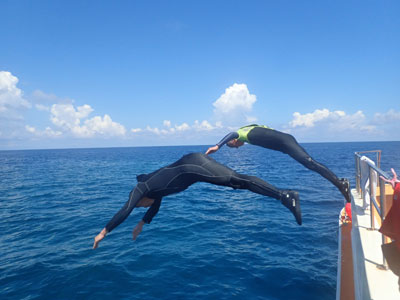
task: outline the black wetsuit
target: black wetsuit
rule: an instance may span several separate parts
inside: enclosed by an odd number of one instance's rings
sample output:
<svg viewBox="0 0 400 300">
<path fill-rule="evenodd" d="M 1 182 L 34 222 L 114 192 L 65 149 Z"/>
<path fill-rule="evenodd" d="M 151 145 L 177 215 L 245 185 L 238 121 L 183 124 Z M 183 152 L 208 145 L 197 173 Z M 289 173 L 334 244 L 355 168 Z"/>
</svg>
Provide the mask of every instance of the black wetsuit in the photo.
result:
<svg viewBox="0 0 400 300">
<path fill-rule="evenodd" d="M 297 192 L 284 190 L 280 190 L 266 182 L 254 176 L 249 176 L 237 173 L 231 169 L 217 162 L 213 159 L 203 154 L 197 153 L 193 153 L 184 156 L 174 163 L 158 170 L 152 173 L 137 176 L 138 182 L 136 186 L 131 192 L 128 200 L 116 215 L 110 220 L 106 226 L 107 232 L 111 231 L 126 219 L 141 198 L 147 197 L 155 200 L 142 219 L 146 223 L 150 223 L 158 211 L 161 203 L 162 197 L 180 192 L 186 189 L 191 185 L 197 182 L 205 182 L 217 185 L 231 187 L 235 189 L 246 189 L 256 193 L 274 198 L 282 201 L 285 206 L 289 208 L 295 216 L 298 223 L 301 224 L 301 218 L 300 205 Z M 289 201 L 296 201 L 296 207 L 294 202 Z"/>
<path fill-rule="evenodd" d="M 295 138 L 291 135 L 266 127 L 259 126 L 255 124 L 243 127 L 251 127 L 247 134 L 247 139 L 239 139 L 239 132 L 232 132 L 225 136 L 217 145 L 220 149 L 225 144 L 233 139 L 237 139 L 245 141 L 251 144 L 278 151 L 287 154 L 307 168 L 318 173 L 337 187 L 345 197 L 348 202 L 350 201 L 349 186 L 348 180 L 340 179 L 329 169 L 324 165 L 316 161 L 306 152 L 304 148 L 299 145 Z"/>
</svg>

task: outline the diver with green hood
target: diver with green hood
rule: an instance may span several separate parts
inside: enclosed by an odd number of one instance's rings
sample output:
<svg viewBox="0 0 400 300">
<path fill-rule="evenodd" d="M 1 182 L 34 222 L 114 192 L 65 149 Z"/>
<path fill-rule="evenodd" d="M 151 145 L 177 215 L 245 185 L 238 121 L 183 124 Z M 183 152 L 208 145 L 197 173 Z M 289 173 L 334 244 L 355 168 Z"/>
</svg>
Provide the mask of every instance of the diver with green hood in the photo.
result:
<svg viewBox="0 0 400 300">
<path fill-rule="evenodd" d="M 235 132 L 228 133 L 219 143 L 207 149 L 206 155 L 214 153 L 220 149 L 225 144 L 232 148 L 237 148 L 247 143 L 278 151 L 287 154 L 307 168 L 318 173 L 335 185 L 344 196 L 347 202 L 350 202 L 350 190 L 349 181 L 344 178 L 339 179 L 331 170 L 324 165 L 316 161 L 306 152 L 304 148 L 299 145 L 295 138 L 291 135 L 262 125 L 252 124 L 240 128 Z"/>
</svg>

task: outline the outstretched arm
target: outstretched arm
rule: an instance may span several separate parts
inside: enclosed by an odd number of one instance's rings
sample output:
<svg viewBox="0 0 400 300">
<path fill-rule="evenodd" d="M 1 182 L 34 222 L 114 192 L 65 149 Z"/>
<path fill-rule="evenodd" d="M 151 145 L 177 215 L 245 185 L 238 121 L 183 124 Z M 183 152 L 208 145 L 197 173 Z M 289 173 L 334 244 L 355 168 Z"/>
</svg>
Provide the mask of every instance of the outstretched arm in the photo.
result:
<svg viewBox="0 0 400 300">
<path fill-rule="evenodd" d="M 128 200 L 125 204 L 113 217 L 96 237 L 93 245 L 93 249 L 97 248 L 100 241 L 104 239 L 104 237 L 127 218 L 137 203 L 143 196 L 143 194 L 140 189 L 136 186 L 135 189 L 130 192 L 130 195 Z"/>
<path fill-rule="evenodd" d="M 157 198 L 159 199 L 154 199 L 154 201 L 153 203 L 146 213 L 142 220 L 138 222 L 138 223 L 135 227 L 132 232 L 132 236 L 133 240 L 137 240 L 136 239 L 141 232 L 143 228 L 144 224 L 150 224 L 154 216 L 158 213 L 160 206 L 162 198 Z"/>
<path fill-rule="evenodd" d="M 207 151 L 205 153 L 206 155 L 214 153 L 218 151 L 219 150 L 219 146 L 218 145 L 214 145 L 216 146 L 209 147 Z"/>
<path fill-rule="evenodd" d="M 209 148 L 208 149 L 205 154 L 207 155 L 210 154 L 214 153 L 220 149 L 223 145 L 230 141 L 239 137 L 239 134 L 236 132 L 232 132 L 227 135 L 218 143 L 214 146 Z"/>
<path fill-rule="evenodd" d="M 142 220 L 138 222 L 138 223 L 133 230 L 132 235 L 133 240 L 137 240 L 136 239 L 141 232 L 144 224 L 146 223 Z"/>
<path fill-rule="evenodd" d="M 381 179 L 388 183 L 392 185 L 393 189 L 395 188 L 396 184 L 396 183 L 400 183 L 400 180 L 397 179 L 397 175 L 394 169 L 392 167 L 391 170 L 393 174 L 393 178 L 391 179 L 387 179 L 382 176 L 380 176 Z"/>
</svg>

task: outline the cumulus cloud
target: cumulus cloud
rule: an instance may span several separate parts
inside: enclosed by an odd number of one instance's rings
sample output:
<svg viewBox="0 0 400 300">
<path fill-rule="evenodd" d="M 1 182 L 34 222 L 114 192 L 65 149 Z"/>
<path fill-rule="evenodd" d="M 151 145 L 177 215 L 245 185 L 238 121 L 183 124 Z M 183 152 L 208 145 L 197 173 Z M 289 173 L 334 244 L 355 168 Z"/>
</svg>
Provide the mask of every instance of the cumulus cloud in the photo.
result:
<svg viewBox="0 0 400 300">
<path fill-rule="evenodd" d="M 183 123 L 180 125 L 175 125 L 176 130 L 179 131 L 185 131 L 190 129 L 190 127 L 187 123 Z"/>
<path fill-rule="evenodd" d="M 22 90 L 17 87 L 19 81 L 17 77 L 6 71 L 0 71 L 0 130 L 1 128 L 0 137 L 1 139 L 11 141 L 16 139 L 23 140 L 24 136 L 26 132 L 24 128 L 25 122 L 24 114 L 32 106 L 30 102 L 25 99 Z"/>
<path fill-rule="evenodd" d="M 19 79 L 13 75 L 9 72 L 5 71 L 0 71 L 0 113 L 4 114 L 8 114 L 8 116 L 14 116 L 19 117 L 18 110 L 30 108 L 31 104 L 23 98 L 23 94 L 21 90 L 17 86 Z"/>
<path fill-rule="evenodd" d="M 50 111 L 51 113 L 50 121 L 56 126 L 61 128 L 64 132 L 69 133 L 76 137 L 81 137 L 79 138 L 101 136 L 105 137 L 120 136 L 125 136 L 126 130 L 124 126 L 113 121 L 109 115 L 105 114 L 104 117 L 96 116 L 90 119 L 86 119 L 93 110 L 90 105 L 86 104 L 75 108 L 72 104 L 53 104 Z"/>
<path fill-rule="evenodd" d="M 294 128 L 295 127 L 301 126 L 308 127 L 312 127 L 316 124 L 314 123 L 322 120 L 328 118 L 331 113 L 328 109 L 324 109 L 320 110 L 318 109 L 311 113 L 303 114 L 303 115 L 298 112 L 294 112 L 293 115 L 294 119 L 290 122 L 290 126 Z M 341 114 L 343 112 L 338 112 L 337 115 Z"/>
<path fill-rule="evenodd" d="M 213 103 L 214 109 L 214 115 L 218 121 L 223 121 L 226 123 L 239 123 L 249 120 L 247 119 L 256 120 L 256 118 L 247 114 L 252 113 L 253 105 L 256 101 L 256 96 L 250 93 L 246 84 L 240 84 L 234 83 L 232 86 L 228 87 L 222 95 Z"/>
<path fill-rule="evenodd" d="M 382 127 L 372 122 L 372 118 L 367 118 L 362 111 L 358 111 L 352 114 L 349 114 L 343 111 L 330 111 L 327 109 L 316 109 L 314 112 L 302 114 L 298 112 L 293 113 L 293 118 L 283 130 L 294 135 L 302 140 L 309 141 L 358 141 L 374 139 L 374 140 L 383 139 L 391 139 L 387 136 L 386 138 Z"/>
<path fill-rule="evenodd" d="M 40 90 L 35 90 L 29 97 L 30 101 L 34 104 L 34 107 L 39 111 L 50 111 L 53 104 L 72 104 L 75 102 L 71 99 L 67 98 L 60 98 L 53 94 L 48 94 Z"/>
<path fill-rule="evenodd" d="M 89 105 L 78 106 L 76 109 L 72 104 L 53 104 L 51 108 L 51 116 L 50 118 L 53 124 L 57 126 L 62 127 L 66 129 L 72 129 L 80 124 L 82 118 L 86 118 L 93 110 Z"/>
<path fill-rule="evenodd" d="M 373 121 L 376 124 L 383 125 L 381 124 L 386 124 L 394 122 L 400 122 L 400 112 L 397 112 L 393 109 L 391 109 L 386 112 L 387 113 L 375 113 Z"/>
<path fill-rule="evenodd" d="M 172 122 L 168 120 L 164 120 L 163 123 L 164 128 L 152 127 L 148 125 L 143 129 L 141 128 L 137 128 L 131 129 L 131 133 L 142 133 L 146 132 L 151 133 L 158 135 L 164 135 L 179 134 L 183 132 L 192 130 L 197 132 L 202 131 L 210 131 L 217 128 L 221 128 L 222 126 L 220 122 L 217 122 L 214 126 L 206 120 L 201 121 L 195 120 L 192 126 L 187 123 L 183 122 L 182 124 L 178 124 L 172 125 Z"/>
<path fill-rule="evenodd" d="M 157 135 L 160 135 L 161 133 L 161 132 L 158 127 L 153 128 L 149 126 L 146 126 L 145 131 L 147 131 Z"/>
<path fill-rule="evenodd" d="M 26 131 L 36 136 L 41 137 L 57 137 L 62 135 L 62 132 L 60 131 L 56 131 L 50 128 L 51 127 L 46 127 L 44 131 L 40 131 L 38 130 L 34 127 L 27 125 L 25 127 Z"/>
<path fill-rule="evenodd" d="M 104 117 L 96 116 L 84 122 L 84 126 L 80 127 L 75 127 L 78 131 L 77 133 L 83 132 L 84 134 L 81 136 L 93 136 L 98 135 L 111 137 L 112 136 L 125 136 L 126 130 L 124 126 L 118 123 L 113 121 L 109 115 L 105 114 Z"/>
<path fill-rule="evenodd" d="M 131 132 L 134 133 L 138 133 L 143 131 L 143 129 L 139 128 L 135 128 L 131 129 Z"/>
<path fill-rule="evenodd" d="M 208 131 L 212 130 L 215 128 L 206 120 L 202 120 L 204 121 L 200 122 L 197 120 L 195 120 L 193 127 L 195 129 L 199 131 L 203 130 Z"/>
<path fill-rule="evenodd" d="M 362 111 L 358 111 L 350 116 L 343 111 L 330 111 L 327 109 L 317 109 L 311 113 L 301 114 L 298 112 L 293 113 L 293 120 L 289 124 L 291 128 L 301 127 L 310 128 L 314 127 L 315 125 L 322 126 L 329 126 L 335 128 L 339 130 L 352 129 L 371 130 L 375 127 L 371 125 L 366 125 L 366 119 L 364 114 Z"/>
</svg>

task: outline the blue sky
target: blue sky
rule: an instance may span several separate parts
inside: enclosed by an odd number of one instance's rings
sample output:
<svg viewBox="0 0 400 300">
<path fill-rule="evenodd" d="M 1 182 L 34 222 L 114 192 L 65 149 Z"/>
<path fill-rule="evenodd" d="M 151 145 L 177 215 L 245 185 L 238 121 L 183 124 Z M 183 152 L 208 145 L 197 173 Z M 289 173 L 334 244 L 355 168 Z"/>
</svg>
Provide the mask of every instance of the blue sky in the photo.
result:
<svg viewBox="0 0 400 300">
<path fill-rule="evenodd" d="M 153 1 L 0 1 L 0 149 L 12 149 L 214 144 L 228 132 L 249 123 L 263 124 L 292 134 L 301 142 L 369 141 L 400 140 L 400 1 Z"/>
</svg>

